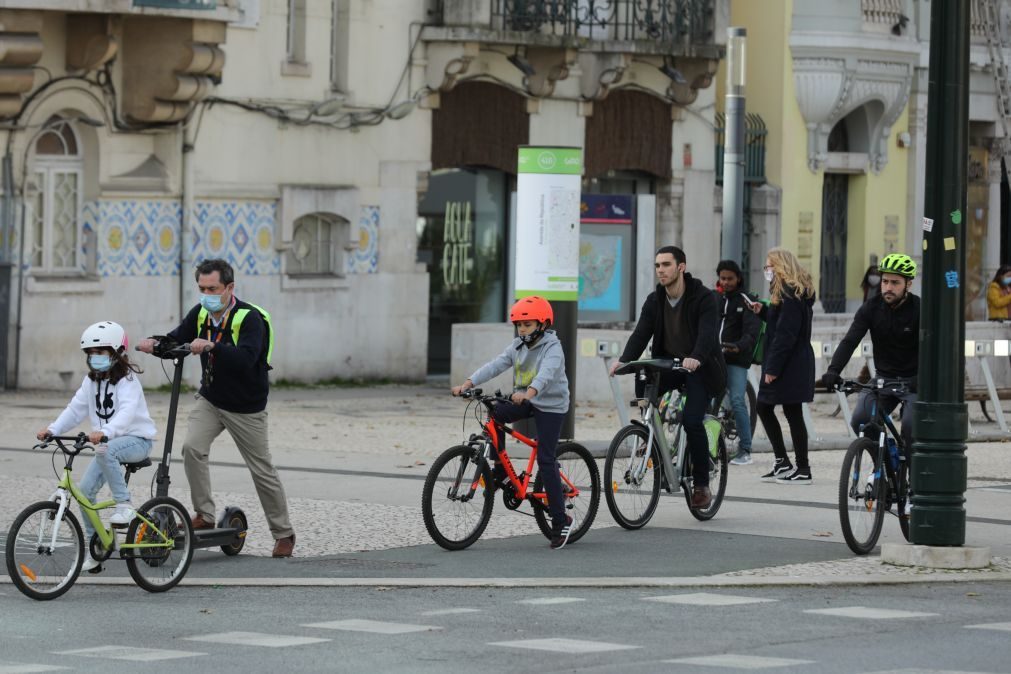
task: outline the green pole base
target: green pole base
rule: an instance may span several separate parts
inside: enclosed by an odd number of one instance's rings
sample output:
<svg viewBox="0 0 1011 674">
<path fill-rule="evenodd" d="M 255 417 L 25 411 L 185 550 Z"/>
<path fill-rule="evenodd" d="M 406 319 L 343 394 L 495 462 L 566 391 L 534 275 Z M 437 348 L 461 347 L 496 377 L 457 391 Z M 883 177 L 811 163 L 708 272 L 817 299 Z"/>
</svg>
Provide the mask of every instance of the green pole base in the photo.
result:
<svg viewBox="0 0 1011 674">
<path fill-rule="evenodd" d="M 968 425 L 968 410 L 965 403 L 939 403 L 917 401 L 913 407 L 914 440 L 910 476 L 913 494 L 910 527 L 910 542 L 919 545 L 944 546 L 962 546 L 965 541 L 966 512 L 963 506 L 967 482 L 967 460 L 965 454 Z"/>
</svg>

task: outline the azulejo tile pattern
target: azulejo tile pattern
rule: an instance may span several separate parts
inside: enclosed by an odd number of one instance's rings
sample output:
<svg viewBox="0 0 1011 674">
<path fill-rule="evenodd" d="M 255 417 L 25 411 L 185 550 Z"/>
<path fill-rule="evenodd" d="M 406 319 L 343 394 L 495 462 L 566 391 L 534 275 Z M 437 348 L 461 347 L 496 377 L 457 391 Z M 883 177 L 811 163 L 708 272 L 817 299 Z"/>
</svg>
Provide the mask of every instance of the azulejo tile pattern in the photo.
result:
<svg viewBox="0 0 1011 674">
<path fill-rule="evenodd" d="M 358 247 L 352 250 L 346 258 L 346 273 L 351 274 L 374 273 L 378 272 L 378 230 L 380 219 L 380 206 L 362 206 L 359 220 L 359 242 Z"/>
<path fill-rule="evenodd" d="M 96 240 L 98 273 L 104 277 L 127 276 L 173 276 L 179 273 L 180 226 L 182 211 L 179 200 L 104 200 L 87 201 L 82 210 L 83 230 L 94 235 L 82 237 L 82 253 L 87 254 L 85 241 Z M 277 201 L 198 201 L 194 207 L 193 229 L 188 258 L 194 260 L 223 256 L 243 275 L 275 275 L 281 272 L 281 255 L 274 247 L 278 207 Z M 378 269 L 378 233 L 380 210 L 379 206 L 363 206 L 359 215 L 360 245 L 346 257 L 346 274 L 376 273 Z"/>
</svg>

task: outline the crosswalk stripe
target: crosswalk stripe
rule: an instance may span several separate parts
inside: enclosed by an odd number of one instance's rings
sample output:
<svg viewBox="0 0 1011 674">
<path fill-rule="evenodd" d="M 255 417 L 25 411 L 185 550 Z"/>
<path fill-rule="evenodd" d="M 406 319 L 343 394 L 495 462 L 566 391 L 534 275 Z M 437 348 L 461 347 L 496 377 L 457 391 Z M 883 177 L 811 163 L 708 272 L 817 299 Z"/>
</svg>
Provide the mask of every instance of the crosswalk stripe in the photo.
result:
<svg viewBox="0 0 1011 674">
<path fill-rule="evenodd" d="M 554 605 L 579 602 L 586 601 L 582 598 L 568 597 L 548 597 L 544 598 L 536 598 L 519 600 L 515 603 L 530 605 Z"/>
<path fill-rule="evenodd" d="M 751 670 L 770 668 L 795 666 L 814 663 L 815 661 L 808 660 L 754 656 L 734 654 L 720 654 L 716 655 L 691 657 L 667 660 L 663 662 L 672 663 Z"/>
<path fill-rule="evenodd" d="M 1011 632 L 1011 622 L 1004 622 L 1000 623 L 993 623 L 970 625 L 964 626 L 968 629 L 982 629 L 1002 631 L 1006 631 Z"/>
<path fill-rule="evenodd" d="M 760 598 L 709 593 L 690 593 L 684 594 L 644 597 L 643 600 L 648 601 L 689 605 L 712 606 L 726 606 L 773 602 L 779 601 L 774 599 Z"/>
<path fill-rule="evenodd" d="M 844 617 L 868 619 L 893 619 L 935 617 L 937 613 L 920 612 L 874 608 L 858 606 L 836 608 L 805 610 L 805 613 Z"/>
<path fill-rule="evenodd" d="M 302 627 L 337 630 L 365 632 L 380 634 L 403 634 L 407 633 L 442 630 L 443 627 L 357 619 L 342 620 L 307 624 L 303 624 Z"/>
<path fill-rule="evenodd" d="M 64 670 L 69 669 L 65 667 L 49 665 L 25 663 L 15 663 L 10 662 L 6 663 L 0 663 L 0 674 L 32 674 Z"/>
<path fill-rule="evenodd" d="M 329 639 L 320 638 L 238 631 L 185 637 L 184 640 L 245 646 L 255 646 L 273 648 L 280 648 L 315 644 L 330 641 Z"/>
<path fill-rule="evenodd" d="M 96 647 L 53 652 L 58 655 L 100 658 L 140 662 L 148 662 L 200 656 L 208 655 L 205 653 L 162 649 L 109 645 Z"/>
<path fill-rule="evenodd" d="M 536 639 L 492 642 L 487 645 L 493 646 L 546 651 L 569 654 L 575 654 L 598 653 L 612 651 L 636 649 L 640 646 L 560 638 L 547 638 L 545 639 Z"/>
<path fill-rule="evenodd" d="M 446 609 L 441 609 L 422 612 L 421 615 L 426 616 L 440 616 L 445 615 L 466 614 L 480 612 L 480 609 L 470 608 L 448 608 Z"/>
</svg>

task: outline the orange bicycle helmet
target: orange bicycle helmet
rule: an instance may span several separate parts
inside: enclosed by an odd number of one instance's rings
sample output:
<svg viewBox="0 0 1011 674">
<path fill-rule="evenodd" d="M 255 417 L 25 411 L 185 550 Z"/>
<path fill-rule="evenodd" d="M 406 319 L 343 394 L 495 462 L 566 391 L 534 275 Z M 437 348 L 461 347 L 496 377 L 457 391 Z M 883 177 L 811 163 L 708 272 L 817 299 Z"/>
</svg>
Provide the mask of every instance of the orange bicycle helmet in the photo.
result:
<svg viewBox="0 0 1011 674">
<path fill-rule="evenodd" d="M 530 320 L 534 320 L 545 325 L 547 327 L 553 324 L 553 310 L 550 304 L 545 298 L 536 295 L 526 297 L 519 300 L 513 305 L 510 311 L 509 320 L 514 323 L 519 321 Z"/>
</svg>

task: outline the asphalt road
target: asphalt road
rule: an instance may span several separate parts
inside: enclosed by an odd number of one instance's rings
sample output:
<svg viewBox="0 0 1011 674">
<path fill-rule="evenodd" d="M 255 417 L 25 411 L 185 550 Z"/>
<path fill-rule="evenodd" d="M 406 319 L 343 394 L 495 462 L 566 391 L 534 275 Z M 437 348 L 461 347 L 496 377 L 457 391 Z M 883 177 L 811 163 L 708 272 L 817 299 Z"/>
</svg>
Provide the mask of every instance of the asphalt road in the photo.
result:
<svg viewBox="0 0 1011 674">
<path fill-rule="evenodd" d="M 164 595 L 149 595 L 134 587 L 77 587 L 56 603 L 37 603 L 21 598 L 11 586 L 0 586 L 0 672 L 105 671 L 138 665 L 144 672 L 213 671 L 222 673 L 276 671 L 381 672 L 512 671 L 571 672 L 737 672 L 756 669 L 773 672 L 1008 672 L 1011 668 L 1011 585 L 983 583 L 834 588 L 809 587 L 690 590 L 569 588 L 555 589 L 236 588 L 180 587 Z"/>
</svg>

